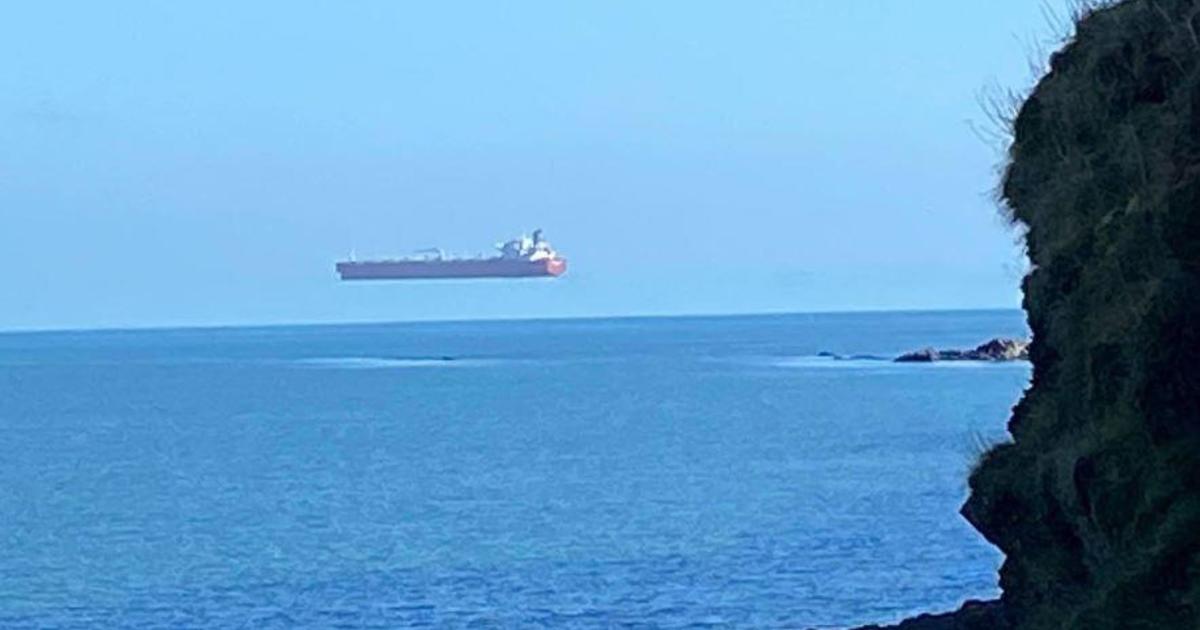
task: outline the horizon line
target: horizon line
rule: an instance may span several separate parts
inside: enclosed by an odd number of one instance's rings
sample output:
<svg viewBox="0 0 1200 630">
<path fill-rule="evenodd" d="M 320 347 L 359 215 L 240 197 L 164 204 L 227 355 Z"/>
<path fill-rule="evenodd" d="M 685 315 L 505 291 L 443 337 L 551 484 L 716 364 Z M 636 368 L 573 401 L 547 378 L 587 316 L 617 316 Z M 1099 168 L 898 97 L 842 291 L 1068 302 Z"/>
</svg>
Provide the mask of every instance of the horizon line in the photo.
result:
<svg viewBox="0 0 1200 630">
<path fill-rule="evenodd" d="M 405 320 L 358 320 L 339 322 L 312 321 L 304 322 L 200 324 L 162 325 L 123 325 L 87 327 L 61 327 L 0 329 L 0 336 L 73 333 L 196 331 L 211 330 L 289 328 L 350 327 L 359 326 L 426 325 L 475 323 L 520 323 L 619 320 L 700 319 L 797 316 L 810 315 L 903 314 L 921 314 L 1024 311 L 1020 306 L 992 307 L 934 308 L 906 308 L 890 309 L 882 308 L 838 309 L 802 311 L 774 311 L 711 313 L 679 313 L 675 314 L 653 313 L 613 315 L 574 315 L 539 317 L 506 317 L 417 319 Z"/>
</svg>

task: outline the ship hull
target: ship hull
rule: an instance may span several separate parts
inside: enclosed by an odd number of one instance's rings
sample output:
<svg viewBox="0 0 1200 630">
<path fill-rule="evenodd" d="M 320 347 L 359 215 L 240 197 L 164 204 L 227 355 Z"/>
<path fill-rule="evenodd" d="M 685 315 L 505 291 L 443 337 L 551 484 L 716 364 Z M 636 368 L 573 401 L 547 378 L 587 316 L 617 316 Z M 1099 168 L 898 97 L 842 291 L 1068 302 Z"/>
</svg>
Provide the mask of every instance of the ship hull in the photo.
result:
<svg viewBox="0 0 1200 630">
<path fill-rule="evenodd" d="M 566 272 L 566 261 L 558 258 L 533 261 L 496 258 L 477 260 L 440 260 L 430 261 L 408 260 L 376 261 L 350 261 L 337 263 L 336 268 L 342 280 L 388 280 L 435 279 L 506 278 L 541 277 L 556 277 Z"/>
</svg>

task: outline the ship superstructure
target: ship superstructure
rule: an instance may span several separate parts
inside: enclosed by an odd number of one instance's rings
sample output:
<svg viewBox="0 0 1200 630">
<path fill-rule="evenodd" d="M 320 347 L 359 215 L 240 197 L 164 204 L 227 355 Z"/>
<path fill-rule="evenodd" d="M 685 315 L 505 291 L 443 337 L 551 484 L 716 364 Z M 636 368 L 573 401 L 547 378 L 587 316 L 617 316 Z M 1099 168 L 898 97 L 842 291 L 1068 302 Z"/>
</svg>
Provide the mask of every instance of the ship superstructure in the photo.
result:
<svg viewBox="0 0 1200 630">
<path fill-rule="evenodd" d="M 524 236 L 495 245 L 499 254 L 491 257 L 459 258 L 446 256 L 440 249 L 421 250 L 418 256 L 404 258 L 360 261 L 349 260 L 336 263 L 336 269 L 342 280 L 377 280 L 552 277 L 561 276 L 566 270 L 566 262 L 543 237 L 540 228 L 530 236 Z"/>
</svg>

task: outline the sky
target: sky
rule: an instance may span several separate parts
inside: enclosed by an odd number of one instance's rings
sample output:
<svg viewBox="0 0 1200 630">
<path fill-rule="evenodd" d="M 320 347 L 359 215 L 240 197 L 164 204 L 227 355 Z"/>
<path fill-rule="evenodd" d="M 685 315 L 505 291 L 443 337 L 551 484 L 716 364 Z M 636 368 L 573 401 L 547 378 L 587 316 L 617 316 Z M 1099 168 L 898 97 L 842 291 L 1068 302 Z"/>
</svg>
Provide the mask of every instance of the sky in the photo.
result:
<svg viewBox="0 0 1200 630">
<path fill-rule="evenodd" d="M 1030 57 L 1048 36 L 1042 0 L 600 1 L 497 2 L 23 2 L 5 6 L 0 24 L 0 330 L 895 309 L 1016 308 L 1025 264 L 1016 232 L 1004 222 L 993 196 L 1002 154 L 974 128 L 988 125 L 979 97 L 993 87 L 1024 89 L 1034 80 Z M 397 255 L 432 246 L 471 254 L 539 226 L 570 262 L 570 272 L 559 280 L 342 284 L 332 266 L 344 256 Z"/>
</svg>

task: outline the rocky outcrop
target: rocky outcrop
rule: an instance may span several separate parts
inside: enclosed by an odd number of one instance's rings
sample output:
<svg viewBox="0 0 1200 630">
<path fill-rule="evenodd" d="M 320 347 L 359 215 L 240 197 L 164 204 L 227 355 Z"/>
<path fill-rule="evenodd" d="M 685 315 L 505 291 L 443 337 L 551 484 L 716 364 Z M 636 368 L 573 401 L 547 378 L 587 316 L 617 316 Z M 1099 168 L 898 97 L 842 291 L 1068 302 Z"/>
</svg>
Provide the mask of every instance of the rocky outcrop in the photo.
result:
<svg viewBox="0 0 1200 630">
<path fill-rule="evenodd" d="M 1000 575 L 1004 606 L 1021 628 L 1200 628 L 1200 375 L 1191 358 L 1200 341 L 1200 4 L 1192 0 L 1130 0 L 1093 12 L 1079 24 L 1075 41 L 1053 57 L 1050 70 L 1020 111 L 1003 192 L 1015 220 L 1027 227 L 1027 246 L 1033 269 L 1024 282 L 1025 304 L 1034 337 L 1030 350 L 1034 368 L 1032 384 L 1009 423 L 1012 441 L 987 453 L 970 479 L 972 494 L 962 513 L 1008 556 Z"/>
<path fill-rule="evenodd" d="M 821 351 L 816 356 L 823 358 L 828 358 L 840 361 L 885 361 L 889 359 L 878 355 L 866 354 L 842 355 L 827 351 Z"/>
<path fill-rule="evenodd" d="M 1011 440 L 986 452 L 970 478 L 971 493 L 962 515 L 1007 556 L 1000 573 L 1000 616 L 1015 629 L 1200 629 L 1200 375 L 1193 358 L 1200 345 L 1200 0 L 1125 0 L 1086 12 L 1072 41 L 1052 57 L 1049 71 L 1020 109 L 1002 192 L 1014 221 L 1024 227 L 1032 271 L 1024 281 L 1025 307 L 1033 337 L 1029 352 L 1033 366 L 1032 383 L 1008 423 Z M 965 609 L 951 618 L 964 620 L 971 612 Z"/>
<path fill-rule="evenodd" d="M 927 348 L 904 354 L 894 360 L 898 362 L 972 361 L 1005 361 L 1028 360 L 1029 341 L 1024 340 L 997 338 L 980 345 L 973 349 L 965 350 L 952 349 L 948 350 L 940 350 L 932 348 Z"/>
<path fill-rule="evenodd" d="M 907 620 L 896 626 L 888 626 L 886 630 L 1007 630 L 1011 627 L 1001 602 L 997 601 L 980 602 L 976 601 L 968 601 L 958 612 L 941 614 L 926 614 Z M 867 626 L 858 630 L 885 630 L 882 626 Z"/>
</svg>

